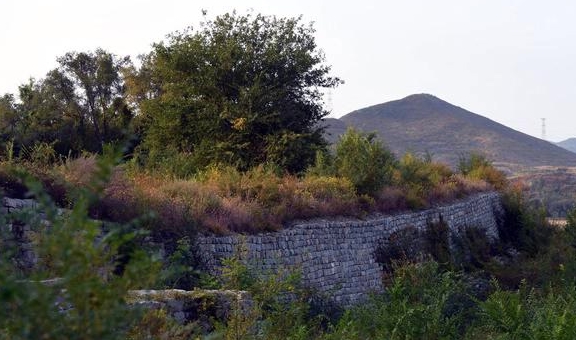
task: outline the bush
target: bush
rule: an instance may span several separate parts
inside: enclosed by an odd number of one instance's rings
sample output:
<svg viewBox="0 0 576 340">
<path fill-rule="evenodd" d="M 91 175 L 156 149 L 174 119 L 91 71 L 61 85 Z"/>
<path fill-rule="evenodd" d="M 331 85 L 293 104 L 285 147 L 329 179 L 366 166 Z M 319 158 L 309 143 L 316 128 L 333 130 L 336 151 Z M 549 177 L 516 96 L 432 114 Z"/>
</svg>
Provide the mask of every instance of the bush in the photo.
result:
<svg viewBox="0 0 576 340">
<path fill-rule="evenodd" d="M 478 153 L 472 153 L 467 157 L 460 157 L 458 168 L 461 173 L 467 177 L 478 180 L 483 180 L 492 185 L 496 190 L 505 190 L 508 186 L 508 181 L 504 173 L 494 168 L 491 162 L 484 156 Z"/>
<path fill-rule="evenodd" d="M 20 152 L 20 159 L 28 161 L 36 165 L 36 166 L 47 167 L 55 163 L 57 159 L 56 152 L 54 149 L 55 141 L 49 144 L 44 142 L 36 143 L 30 148 L 23 147 Z"/>
<path fill-rule="evenodd" d="M 576 308 L 575 289 L 573 283 L 558 291 L 549 290 L 543 294 L 524 285 L 519 291 L 506 291 L 499 289 L 495 292 L 484 302 L 480 302 L 480 307 L 482 319 L 480 324 L 477 328 L 470 331 L 471 334 L 478 331 L 485 336 L 490 334 L 493 338 L 516 339 L 572 339 L 576 333 Z"/>
<path fill-rule="evenodd" d="M 526 205 L 521 191 L 515 190 L 509 190 L 502 197 L 504 213 L 499 222 L 498 228 L 500 240 L 504 243 L 508 244 L 521 251 L 533 257 L 537 255 L 549 245 L 552 234 L 552 230 L 547 223 L 544 211 L 535 211 L 531 209 Z"/>
<path fill-rule="evenodd" d="M 359 132 L 352 128 L 349 128 L 336 145 L 336 153 L 334 162 L 336 174 L 341 177 L 347 178 L 354 184 L 359 194 L 368 194 L 373 195 L 386 185 L 391 183 L 393 166 L 395 162 L 394 155 L 379 142 L 374 134 L 364 134 Z"/>
<path fill-rule="evenodd" d="M 427 228 L 425 234 L 425 251 L 444 268 L 450 268 L 453 262 L 450 247 L 450 240 L 451 236 L 448 224 L 443 219 L 441 214 L 437 222 L 429 221 L 427 224 Z"/>
<path fill-rule="evenodd" d="M 567 223 L 565 227 L 565 230 L 569 239 L 570 244 L 576 251 L 576 208 L 575 208 L 567 214 Z"/>
<path fill-rule="evenodd" d="M 422 196 L 427 192 L 444 181 L 452 175 L 452 172 L 447 165 L 432 162 L 430 158 L 420 158 L 411 153 L 406 153 L 400 160 L 394 175 L 394 178 L 397 185 L 413 189 Z"/>
<path fill-rule="evenodd" d="M 392 284 L 384 295 L 376 297 L 368 303 L 349 310 L 339 321 L 332 332 L 326 339 L 455 339 L 461 337 L 457 325 L 463 315 L 456 313 L 447 315 L 453 295 L 461 290 L 460 283 L 451 273 L 439 274 L 438 266 L 434 261 L 416 264 L 408 264 L 397 269 Z"/>
<path fill-rule="evenodd" d="M 33 198 L 33 193 L 22 178 L 23 174 L 29 174 L 42 183 L 45 190 L 56 203 L 61 206 L 67 206 L 68 202 L 67 191 L 65 180 L 58 172 L 46 167 L 39 167 L 32 163 L 26 162 L 0 162 L 0 191 L 4 191 L 7 196 L 14 198 Z"/>
<path fill-rule="evenodd" d="M 124 299 L 128 290 L 148 285 L 153 281 L 157 265 L 142 251 L 135 249 L 129 253 L 120 276 L 114 274 L 124 245 L 135 237 L 136 233 L 117 228 L 102 235 L 102 227 L 99 222 L 89 219 L 87 213 L 91 195 L 80 195 L 69 213 L 59 215 L 54 204 L 40 189 L 40 184 L 29 179 L 24 183 L 34 194 L 49 223 L 49 227 L 34 218 L 40 212 L 31 210 L 29 218 L 19 215 L 36 233 L 36 250 L 40 260 L 37 267 L 30 274 L 23 277 L 15 270 L 9 257 L 0 259 L 0 338 L 15 339 L 124 339 L 127 331 L 139 320 L 139 309 L 129 306 Z M 0 223 L 1 234 L 8 233 L 7 226 Z M 58 278 L 53 284 L 48 284 L 42 280 Z M 3 251 L 1 257 L 9 256 L 10 252 Z M 105 173 L 107 169 L 100 169 L 99 173 Z"/>
<path fill-rule="evenodd" d="M 14 174 L 23 169 L 33 171 L 61 206 L 67 206 L 76 201 L 78 188 L 87 188 L 90 192 L 102 192 L 97 200 L 91 200 L 90 217 L 122 223 L 144 216 L 141 226 L 149 226 L 154 236 L 176 239 L 192 235 L 200 228 L 221 234 L 232 232 L 256 232 L 277 230 L 287 223 L 295 220 L 319 217 L 349 216 L 362 217 L 374 212 L 392 213 L 411 208 L 418 209 L 463 197 L 468 194 L 489 189 L 485 182 L 452 174 L 446 166 L 408 155 L 394 171 L 395 163 L 391 154 L 365 135 L 351 131 L 347 151 L 340 154 L 340 162 L 332 161 L 330 156 L 319 153 L 318 166 L 302 176 L 280 175 L 277 167 L 271 165 L 261 166 L 242 172 L 231 166 L 211 166 L 179 180 L 172 171 L 144 172 L 133 162 L 110 169 L 109 180 L 92 182 L 98 163 L 96 155 L 85 154 L 76 158 L 69 158 L 53 168 L 37 167 L 30 163 L 0 162 L 0 184 L 11 197 L 25 197 L 28 189 Z M 352 173 L 358 154 L 354 147 L 359 147 L 360 154 L 364 153 L 365 165 L 358 167 L 354 175 L 363 174 L 367 176 L 342 176 L 336 172 L 336 164 Z M 383 168 L 366 156 L 374 154 L 383 156 L 379 163 L 387 162 Z M 383 185 L 390 182 L 393 170 L 395 174 L 396 185 Z"/>
</svg>

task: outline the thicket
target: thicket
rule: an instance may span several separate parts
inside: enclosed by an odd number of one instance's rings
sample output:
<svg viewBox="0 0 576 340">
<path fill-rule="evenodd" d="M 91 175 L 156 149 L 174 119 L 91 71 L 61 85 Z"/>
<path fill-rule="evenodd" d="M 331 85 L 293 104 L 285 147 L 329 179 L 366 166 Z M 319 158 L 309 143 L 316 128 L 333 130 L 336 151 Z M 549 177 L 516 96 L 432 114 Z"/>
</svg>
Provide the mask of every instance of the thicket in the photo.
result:
<svg viewBox="0 0 576 340">
<path fill-rule="evenodd" d="M 127 305 L 124 300 L 128 289 L 152 287 L 161 264 L 149 256 L 141 249 L 133 248 L 126 252 L 125 246 L 138 236 L 138 229 L 118 226 L 104 233 L 103 223 L 88 218 L 88 208 L 96 193 L 80 188 L 73 209 L 67 213 L 61 214 L 49 196 L 44 193 L 40 184 L 29 176 L 21 174 L 23 180 L 39 202 L 39 210 L 33 209 L 7 215 L 0 215 L 0 314 L 0 339 L 125 339 L 124 335 L 136 324 L 140 311 Z M 16 260 L 18 256 L 19 244 L 13 241 L 14 229 L 24 224 L 29 226 L 34 235 L 35 250 L 39 260 L 34 268 L 21 268 Z M 108 178 L 108 167 L 103 165 L 96 170 L 93 184 L 97 186 Z M 49 223 L 44 223 L 40 217 L 40 209 Z"/>
<path fill-rule="evenodd" d="M 190 236 L 201 229 L 217 233 L 242 232 L 251 233 L 278 229 L 294 220 L 318 217 L 343 216 L 361 217 L 376 212 L 390 213 L 408 209 L 417 209 L 454 200 L 478 192 L 490 190 L 493 186 L 479 177 L 474 178 L 454 173 L 444 165 L 409 154 L 399 160 L 372 136 L 349 130 L 335 147 L 335 153 L 318 153 L 316 164 L 301 176 L 284 174 L 275 167 L 262 165 L 242 172 L 231 166 L 211 166 L 187 178 L 179 178 L 140 168 L 132 159 L 111 169 L 111 180 L 101 185 L 102 196 L 91 204 L 89 210 L 91 217 L 114 222 L 126 222 L 153 211 L 155 215 L 147 224 L 157 237 L 166 239 Z M 24 198 L 28 189 L 15 174 L 27 170 L 39 178 L 55 201 L 63 207 L 71 206 L 75 199 L 75 187 L 92 187 L 90 177 L 96 171 L 97 155 L 86 154 L 78 158 L 71 157 L 51 163 L 15 158 L 0 161 L 0 182 L 8 196 Z"/>
<path fill-rule="evenodd" d="M 549 229 L 533 211 L 512 209 L 508 202 L 505 206 L 505 215 L 517 216 L 526 224 L 502 224 L 500 230 L 504 242 L 498 256 L 480 257 L 476 266 L 466 268 L 442 264 L 441 253 L 429 247 L 429 253 L 436 258 L 400 259 L 389 266 L 391 276 L 384 294 L 374 296 L 365 303 L 346 311 L 328 308 L 309 290 L 301 286 L 297 269 L 289 269 L 276 273 L 256 273 L 242 260 L 242 249 L 238 249 L 238 256 L 225 261 L 222 280 L 210 283 L 225 289 L 249 290 L 253 299 L 252 307 L 248 311 L 239 305 L 233 305 L 229 318 L 225 323 L 213 325 L 209 333 L 200 324 L 178 325 L 163 311 L 146 312 L 126 303 L 127 289 L 154 287 L 162 277 L 159 263 L 139 248 L 125 247 L 141 233 L 134 223 L 129 229 L 118 226 L 101 235 L 102 224 L 88 218 L 88 205 L 94 194 L 82 190 L 72 211 L 59 216 L 49 197 L 43 194 L 39 186 L 28 179 L 27 185 L 33 189 L 51 226 L 35 222 L 38 212 L 31 211 L 9 216 L 1 215 L 2 258 L 0 268 L 0 338 L 13 339 L 45 338 L 107 339 L 192 338 L 207 336 L 214 339 L 383 339 L 571 339 L 576 329 L 576 307 L 574 279 L 576 272 L 576 232 L 575 212 L 571 213 L 566 229 Z M 21 272 L 12 261 L 14 246 L 8 242 L 7 218 L 29 224 L 37 234 L 36 245 L 41 255 L 39 266 L 30 272 Z M 524 241 L 531 245 L 533 240 L 522 238 L 512 245 L 520 247 L 512 252 L 511 244 L 502 231 L 518 231 L 528 229 L 545 229 L 550 236 L 544 239 L 536 238 L 538 256 L 534 256 L 529 247 L 523 247 Z M 98 166 L 95 188 L 110 174 L 110 170 Z M 190 245 L 184 239 L 179 246 L 179 256 L 186 256 Z M 163 284 L 177 285 L 180 278 L 171 275 Z M 430 238 L 442 237 L 441 221 Z M 173 274 L 187 274 L 187 268 L 174 268 Z M 188 262 L 182 258 L 174 262 L 183 264 Z M 485 250 L 480 245 L 475 254 Z M 41 281 L 57 277 L 54 282 Z"/>
<path fill-rule="evenodd" d="M 263 309 L 241 327 L 225 328 L 226 335 L 247 339 L 291 338 L 296 339 L 537 339 L 572 339 L 576 330 L 576 305 L 574 280 L 576 273 L 574 233 L 576 223 L 572 217 L 566 229 L 559 229 L 546 224 L 540 213 L 526 208 L 517 209 L 525 203 L 516 192 L 508 193 L 499 227 L 502 243 L 496 244 L 482 241 L 486 236 L 471 229 L 456 246 L 467 249 L 466 253 L 447 255 L 447 250 L 442 248 L 448 241 L 441 221 L 430 226 L 429 243 L 424 254 L 410 254 L 399 248 L 394 259 L 384 267 L 388 274 L 385 278 L 386 292 L 370 298 L 367 302 L 346 311 L 316 314 L 315 305 L 302 303 L 308 299 L 305 291 L 290 290 L 301 298 L 292 303 Z M 241 287 L 251 290 L 258 296 L 259 289 L 250 288 L 259 279 L 240 260 L 234 259 L 228 275 L 252 279 L 242 281 L 251 283 Z M 505 233 L 532 236 L 509 239 Z M 286 282 L 274 277 L 277 282 Z M 576 216 L 576 211 L 569 216 Z"/>
</svg>

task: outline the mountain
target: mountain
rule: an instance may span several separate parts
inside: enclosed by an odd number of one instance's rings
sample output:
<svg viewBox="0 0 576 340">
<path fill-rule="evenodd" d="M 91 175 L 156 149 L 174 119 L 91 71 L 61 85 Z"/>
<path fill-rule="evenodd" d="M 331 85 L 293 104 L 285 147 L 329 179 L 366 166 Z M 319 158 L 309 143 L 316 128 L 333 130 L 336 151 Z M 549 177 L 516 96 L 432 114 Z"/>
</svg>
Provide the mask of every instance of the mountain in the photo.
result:
<svg viewBox="0 0 576 340">
<path fill-rule="evenodd" d="M 338 141 L 339 136 L 345 133 L 349 125 L 343 121 L 339 119 L 333 118 L 324 118 L 322 124 L 325 129 L 325 138 L 332 144 Z"/>
<path fill-rule="evenodd" d="M 557 143 L 555 144 L 561 147 L 572 152 L 576 153 L 576 138 L 570 138 L 568 139 Z"/>
<path fill-rule="evenodd" d="M 473 151 L 482 152 L 495 162 L 531 166 L 576 166 L 576 154 L 543 140 L 525 134 L 454 105 L 428 94 L 415 94 L 402 99 L 372 106 L 354 111 L 338 119 L 330 119 L 325 121 L 328 141 L 334 142 L 347 126 L 352 126 L 367 132 L 375 132 L 396 154 L 402 154 L 407 151 L 412 151 L 417 153 L 430 152 L 434 159 L 456 165 L 459 157 Z"/>
</svg>

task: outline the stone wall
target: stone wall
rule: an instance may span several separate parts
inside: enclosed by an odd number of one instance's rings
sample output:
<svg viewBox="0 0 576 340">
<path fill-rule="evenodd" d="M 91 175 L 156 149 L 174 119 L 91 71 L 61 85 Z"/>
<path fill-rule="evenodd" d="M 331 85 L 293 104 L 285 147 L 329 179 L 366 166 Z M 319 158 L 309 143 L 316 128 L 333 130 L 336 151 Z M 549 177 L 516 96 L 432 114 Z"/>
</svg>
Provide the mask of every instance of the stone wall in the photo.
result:
<svg viewBox="0 0 576 340">
<path fill-rule="evenodd" d="M 287 269 L 300 271 L 303 283 L 339 305 L 346 306 L 362 301 L 371 291 L 382 291 L 382 269 L 375 256 L 378 249 L 389 249 L 399 244 L 398 235 L 408 235 L 408 250 L 413 253 L 421 252 L 425 239 L 426 231 L 430 223 L 438 222 L 441 217 L 447 224 L 449 229 L 449 237 L 447 241 L 453 249 L 455 242 L 462 230 L 471 227 L 479 228 L 491 240 L 498 239 L 497 216 L 502 210 L 499 193 L 482 193 L 449 205 L 435 207 L 427 210 L 390 216 L 377 216 L 360 220 L 347 219 L 307 221 L 296 223 L 280 231 L 255 235 L 205 236 L 198 237 L 197 246 L 209 270 L 215 274 L 220 270 L 222 259 L 233 256 L 241 248 L 245 249 L 241 255 L 254 272 L 266 275 Z M 27 235 L 30 231 L 27 226 L 14 223 L 9 226 L 13 233 L 8 242 L 19 244 L 19 250 L 15 259 L 22 268 L 31 268 L 37 261 L 30 239 Z M 17 211 L 27 208 L 34 208 L 37 204 L 32 200 L 20 200 L 4 198 L 0 207 L 0 214 Z"/>
<path fill-rule="evenodd" d="M 12 259 L 16 266 L 24 270 L 28 270 L 35 266 L 38 260 L 37 255 L 34 251 L 34 247 L 31 241 L 32 237 L 31 227 L 18 221 L 10 220 L 8 226 L 8 233 L 4 234 L 0 233 L 0 242 L 1 248 L 9 247 L 16 252 Z M 17 213 L 29 209 L 37 209 L 38 205 L 36 201 L 29 199 L 23 199 L 1 198 L 0 213 L 0 228 L 3 222 L 1 219 L 5 214 L 12 213 Z M 45 215 L 40 211 L 38 218 L 43 221 Z"/>
<path fill-rule="evenodd" d="M 304 285 L 314 289 L 322 295 L 331 299 L 337 304 L 346 306 L 360 302 L 371 292 L 382 292 L 382 268 L 374 259 L 378 247 L 388 247 L 396 241 L 394 236 L 405 231 L 413 231 L 412 252 L 420 252 L 429 224 L 438 222 L 441 217 L 448 226 L 450 247 L 454 248 L 455 240 L 464 229 L 471 227 L 479 228 L 493 242 L 498 239 L 497 216 L 502 210 L 500 196 L 496 193 L 482 193 L 452 204 L 417 212 L 355 220 L 350 219 L 334 221 L 320 220 L 297 223 L 278 232 L 249 235 L 215 236 L 203 236 L 198 238 L 198 247 L 210 271 L 217 273 L 221 265 L 221 260 L 232 256 L 241 248 L 240 257 L 256 272 L 266 275 L 288 268 L 300 271 Z"/>
</svg>

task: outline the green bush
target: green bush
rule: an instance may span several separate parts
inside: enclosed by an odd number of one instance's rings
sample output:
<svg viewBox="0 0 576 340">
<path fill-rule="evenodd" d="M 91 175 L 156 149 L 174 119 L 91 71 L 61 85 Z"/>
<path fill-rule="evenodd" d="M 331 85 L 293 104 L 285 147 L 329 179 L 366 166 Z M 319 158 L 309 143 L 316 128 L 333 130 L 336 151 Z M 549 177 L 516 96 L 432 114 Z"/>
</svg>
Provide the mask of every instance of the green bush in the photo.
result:
<svg viewBox="0 0 576 340">
<path fill-rule="evenodd" d="M 375 134 L 366 134 L 359 132 L 352 128 L 349 128 L 336 145 L 336 150 L 334 162 L 334 168 L 337 175 L 348 179 L 354 184 L 359 194 L 369 194 L 374 195 L 387 184 L 391 184 L 392 176 L 392 171 L 395 161 L 394 155 L 377 140 Z"/>
<path fill-rule="evenodd" d="M 398 163 L 397 169 L 395 173 L 395 181 L 398 185 L 412 189 L 422 196 L 443 181 L 449 178 L 453 174 L 449 167 L 443 164 L 433 162 L 429 157 L 425 158 L 419 157 L 409 152 L 402 157 Z"/>
<path fill-rule="evenodd" d="M 575 286 L 571 284 L 556 291 L 552 290 L 542 293 L 524 286 L 518 291 L 506 291 L 499 289 L 495 292 L 485 301 L 479 304 L 481 320 L 477 327 L 470 330 L 470 334 L 483 334 L 491 338 L 506 339 L 573 339 L 576 332 L 576 311 Z"/>
<path fill-rule="evenodd" d="M 330 334 L 324 338 L 328 339 L 458 339 L 460 335 L 457 325 L 461 321 L 461 314 L 448 312 L 453 296 L 462 289 L 458 279 L 450 273 L 440 274 L 437 262 L 426 262 L 418 264 L 408 264 L 395 270 L 395 274 L 392 285 L 388 289 L 386 294 L 376 297 L 369 302 L 348 311 L 339 321 Z"/>
<path fill-rule="evenodd" d="M 30 225 L 35 234 L 36 250 L 40 261 L 31 273 L 24 275 L 17 270 L 9 257 L 0 259 L 0 338 L 15 339 L 124 339 L 127 331 L 139 320 L 139 310 L 128 305 L 124 299 L 129 289 L 143 288 L 152 284 L 157 266 L 143 251 L 136 249 L 123 254 L 122 247 L 136 237 L 137 233 L 119 228 L 113 229 L 103 234 L 101 223 L 88 218 L 88 209 L 92 195 L 80 195 L 69 213 L 59 214 L 51 199 L 41 190 L 38 182 L 28 179 L 24 183 L 35 195 L 49 222 L 48 227 L 37 219 L 39 212 L 35 210 L 18 216 L 9 216 Z M 97 173 L 103 177 L 108 171 L 103 164 Z M 5 223 L 0 226 L 3 236 L 10 232 Z M 113 274 L 120 264 L 122 268 L 122 275 Z M 49 285 L 42 280 L 58 278 Z M 9 256 L 10 252 L 2 251 L 2 257 Z"/>
<path fill-rule="evenodd" d="M 504 213 L 498 226 L 500 239 L 503 243 L 508 244 L 530 256 L 536 256 L 542 251 L 546 249 L 550 242 L 552 234 L 552 230 L 547 224 L 544 210 L 536 211 L 532 210 L 525 204 L 522 192 L 513 190 L 509 190 L 504 194 L 502 198 Z"/>
<path fill-rule="evenodd" d="M 489 183 L 497 190 L 505 190 L 508 186 L 508 181 L 504 173 L 496 169 L 488 159 L 482 154 L 473 152 L 469 156 L 460 156 L 458 167 L 460 173 L 472 179 L 483 180 Z"/>
</svg>

